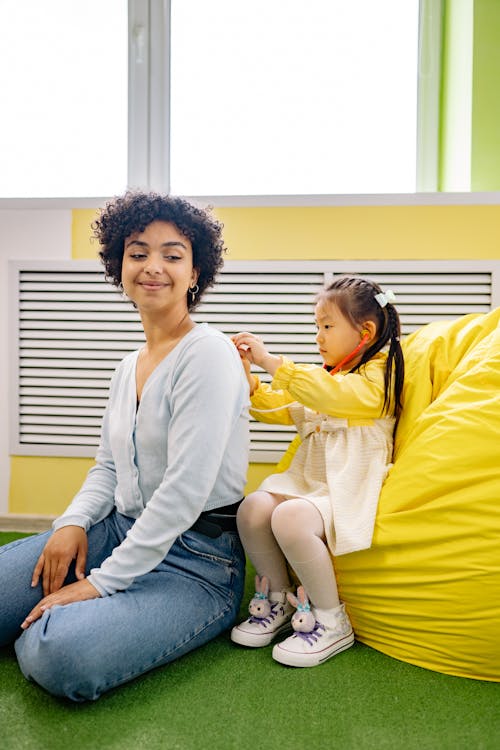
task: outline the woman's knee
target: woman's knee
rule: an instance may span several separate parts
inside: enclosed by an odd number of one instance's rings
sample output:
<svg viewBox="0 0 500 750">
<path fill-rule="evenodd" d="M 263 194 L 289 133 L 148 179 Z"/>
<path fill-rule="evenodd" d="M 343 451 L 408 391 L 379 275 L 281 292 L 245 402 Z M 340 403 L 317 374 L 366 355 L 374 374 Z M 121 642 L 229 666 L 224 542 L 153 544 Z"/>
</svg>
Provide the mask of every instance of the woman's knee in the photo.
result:
<svg viewBox="0 0 500 750">
<path fill-rule="evenodd" d="M 99 660 L 88 644 L 80 643 L 75 633 L 58 621 L 57 612 L 58 606 L 52 610 L 46 611 L 40 620 L 30 626 L 16 642 L 15 649 L 20 668 L 26 678 L 35 682 L 53 695 L 66 697 L 75 701 L 94 700 L 101 694 L 99 675 Z"/>
</svg>

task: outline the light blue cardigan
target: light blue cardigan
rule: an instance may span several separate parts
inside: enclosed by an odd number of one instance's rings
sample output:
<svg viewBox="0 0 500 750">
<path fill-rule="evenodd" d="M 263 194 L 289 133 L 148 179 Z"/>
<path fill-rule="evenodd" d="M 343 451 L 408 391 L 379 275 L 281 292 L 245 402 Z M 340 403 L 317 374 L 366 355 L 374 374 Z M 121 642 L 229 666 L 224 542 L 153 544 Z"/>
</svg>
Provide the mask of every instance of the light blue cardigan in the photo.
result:
<svg viewBox="0 0 500 750">
<path fill-rule="evenodd" d="M 135 372 L 138 352 L 130 353 L 119 365 L 113 377 L 95 466 L 91 469 L 81 489 L 65 512 L 54 523 L 55 530 L 67 525 L 78 525 L 86 529 L 106 517 L 114 507 L 122 514 L 137 519 L 126 538 L 88 579 L 103 596 L 125 589 L 138 577 L 154 569 L 167 554 L 176 537 L 192 525 L 201 512 L 234 503 L 242 497 L 248 463 L 249 436 L 248 423 L 248 385 L 235 347 L 225 335 L 203 323 L 192 329 L 154 370 L 144 386 L 140 403 L 137 409 Z"/>
</svg>

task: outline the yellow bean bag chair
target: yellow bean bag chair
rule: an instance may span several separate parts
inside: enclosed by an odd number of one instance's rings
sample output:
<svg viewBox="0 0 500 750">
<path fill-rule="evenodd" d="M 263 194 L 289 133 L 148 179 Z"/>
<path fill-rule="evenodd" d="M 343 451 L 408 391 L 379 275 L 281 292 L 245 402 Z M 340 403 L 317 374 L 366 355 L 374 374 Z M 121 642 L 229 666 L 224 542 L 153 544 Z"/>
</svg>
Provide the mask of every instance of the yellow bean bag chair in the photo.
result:
<svg viewBox="0 0 500 750">
<path fill-rule="evenodd" d="M 500 308 L 484 315 L 469 315 L 452 322 L 431 323 L 404 340 L 406 371 L 403 413 L 396 434 L 394 463 L 381 493 L 372 548 L 334 559 L 341 597 L 346 604 L 359 641 L 395 658 L 439 672 L 483 680 L 500 681 Z"/>
</svg>

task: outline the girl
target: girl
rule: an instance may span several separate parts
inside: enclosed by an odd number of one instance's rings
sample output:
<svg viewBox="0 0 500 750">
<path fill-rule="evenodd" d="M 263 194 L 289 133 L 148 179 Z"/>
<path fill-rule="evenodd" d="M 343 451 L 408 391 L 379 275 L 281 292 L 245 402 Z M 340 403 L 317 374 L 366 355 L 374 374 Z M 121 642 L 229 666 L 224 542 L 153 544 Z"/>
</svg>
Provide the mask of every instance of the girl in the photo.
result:
<svg viewBox="0 0 500 750">
<path fill-rule="evenodd" d="M 318 348 L 325 366 L 297 364 L 268 352 L 260 338 L 246 331 L 232 338 L 240 353 L 250 385 L 253 414 L 262 421 L 296 425 L 301 442 L 287 471 L 269 476 L 257 491 L 246 497 L 238 510 L 237 525 L 245 549 L 257 572 L 257 592 L 251 604 L 251 617 L 233 628 L 231 638 L 235 643 L 255 647 L 268 645 L 276 636 L 293 628 L 294 634 L 274 646 L 272 657 L 283 664 L 302 667 L 317 665 L 354 644 L 353 630 L 339 598 L 331 556 L 368 548 L 371 544 L 378 497 L 391 460 L 393 429 L 401 408 L 404 366 L 400 340 L 400 324 L 392 292 L 383 293 L 377 283 L 355 276 L 342 276 L 318 294 L 315 309 Z M 292 620 L 292 597 L 289 565 L 300 581 L 298 611 Z M 253 362 L 273 376 L 272 387 L 264 385 L 249 370 Z"/>
</svg>

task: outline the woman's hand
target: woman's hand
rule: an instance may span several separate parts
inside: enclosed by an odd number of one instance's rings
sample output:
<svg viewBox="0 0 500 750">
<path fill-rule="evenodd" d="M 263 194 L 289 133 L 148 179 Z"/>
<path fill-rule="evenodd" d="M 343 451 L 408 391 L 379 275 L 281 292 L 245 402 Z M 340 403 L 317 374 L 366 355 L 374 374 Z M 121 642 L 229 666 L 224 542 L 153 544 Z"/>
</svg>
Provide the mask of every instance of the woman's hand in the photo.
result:
<svg viewBox="0 0 500 750">
<path fill-rule="evenodd" d="M 85 577 L 85 568 L 88 547 L 87 534 L 81 526 L 64 526 L 55 531 L 49 539 L 40 556 L 34 569 L 31 583 L 32 587 L 37 586 L 41 576 L 44 597 L 61 589 L 68 572 L 71 561 L 76 559 L 75 568 L 76 577 L 81 580 Z"/>
<path fill-rule="evenodd" d="M 281 357 L 270 354 L 266 348 L 261 338 L 249 332 L 241 332 L 232 337 L 233 342 L 237 348 L 241 357 L 242 352 L 246 358 L 251 362 L 257 365 L 272 375 L 274 375 L 275 372 L 282 363 Z"/>
<path fill-rule="evenodd" d="M 100 595 L 96 588 L 86 579 L 68 585 L 45 597 L 35 606 L 27 616 L 21 625 L 22 630 L 27 629 L 30 625 L 42 616 L 43 612 L 55 605 L 63 605 L 78 601 L 83 601 L 88 599 L 99 598 Z"/>
</svg>

